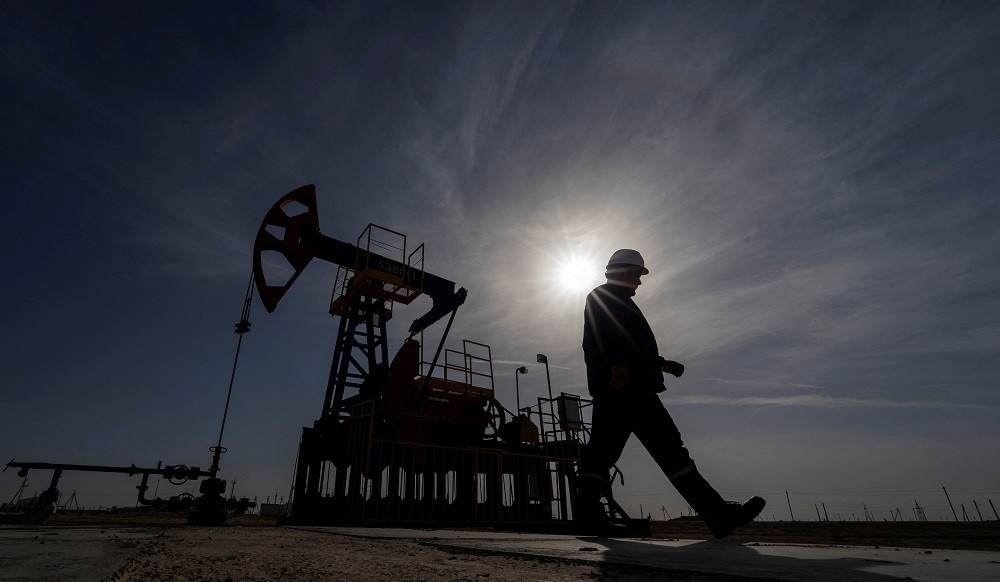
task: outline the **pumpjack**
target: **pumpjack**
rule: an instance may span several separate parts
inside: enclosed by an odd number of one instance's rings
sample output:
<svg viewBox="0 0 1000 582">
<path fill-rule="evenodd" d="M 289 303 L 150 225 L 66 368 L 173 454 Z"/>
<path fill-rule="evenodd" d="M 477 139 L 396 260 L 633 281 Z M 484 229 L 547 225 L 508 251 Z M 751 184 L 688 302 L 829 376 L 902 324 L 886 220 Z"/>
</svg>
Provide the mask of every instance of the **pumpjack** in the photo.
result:
<svg viewBox="0 0 1000 582">
<path fill-rule="evenodd" d="M 313 258 L 338 266 L 329 312 L 340 319 L 320 418 L 302 430 L 293 480 L 290 522 L 316 524 L 443 524 L 557 528 L 573 526 L 575 468 L 589 429 L 582 412 L 590 402 L 570 393 L 538 399 L 537 404 L 509 412 L 494 396 L 491 347 L 465 339 L 460 350 L 444 348 L 454 317 L 467 298 L 467 290 L 424 269 L 424 244 L 409 251 L 404 234 L 370 223 L 353 244 L 320 233 L 315 185 L 305 185 L 283 196 L 268 210 L 254 240 L 253 274 L 236 331 L 241 340 L 250 327 L 248 316 L 254 287 L 267 311 L 272 312 Z M 51 506 L 58 497 L 56 485 L 63 471 L 90 471 L 142 475 L 138 503 L 149 506 L 191 510 L 190 524 L 221 525 L 229 512 L 241 512 L 255 505 L 247 499 L 224 499 L 226 484 L 219 476 L 222 429 L 209 471 L 187 466 L 119 467 L 10 461 L 23 477 L 31 469 L 51 469 L 55 474 L 44 497 Z M 431 309 L 411 322 L 407 336 L 390 361 L 387 329 L 395 304 L 408 305 L 424 294 L 432 299 Z M 149 475 L 160 475 L 175 483 L 203 478 L 200 498 L 146 499 Z M 430 360 L 424 354 L 424 331 L 445 317 L 449 319 Z M 607 509 L 615 520 L 637 526 L 607 493 Z"/>
<path fill-rule="evenodd" d="M 312 258 L 339 266 L 329 312 L 340 319 L 325 396 L 319 418 L 303 429 L 297 455 L 289 522 L 314 524 L 379 523 L 491 524 L 516 525 L 571 524 L 574 471 L 585 426 L 564 422 L 579 415 L 545 416 L 539 399 L 537 424 L 532 420 L 530 407 L 511 414 L 494 397 L 491 347 L 465 339 L 461 351 L 443 348 L 453 321 L 468 291 L 424 269 L 424 244 L 409 251 L 404 234 L 369 223 L 355 243 L 337 240 L 320 233 L 315 185 L 305 185 L 285 195 L 268 210 L 256 237 L 253 254 L 254 281 L 264 307 L 271 313 Z M 390 361 L 387 328 L 395 304 L 408 305 L 423 294 L 431 297 L 432 307 L 409 325 L 408 334 Z M 447 324 L 431 359 L 424 356 L 424 330 L 448 316 Z M 562 394 L 559 410 L 586 405 L 579 397 Z"/>
</svg>

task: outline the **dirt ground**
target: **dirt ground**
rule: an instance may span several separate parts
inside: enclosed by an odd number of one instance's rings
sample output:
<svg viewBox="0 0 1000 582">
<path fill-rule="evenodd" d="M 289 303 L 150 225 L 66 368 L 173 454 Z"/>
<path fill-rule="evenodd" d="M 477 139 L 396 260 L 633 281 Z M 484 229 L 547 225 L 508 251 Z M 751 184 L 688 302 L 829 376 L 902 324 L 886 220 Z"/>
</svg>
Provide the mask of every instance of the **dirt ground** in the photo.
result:
<svg viewBox="0 0 1000 582">
<path fill-rule="evenodd" d="M 729 540 L 744 543 L 787 543 L 825 545 L 870 546 L 963 550 L 1000 551 L 1000 521 L 976 522 L 803 522 L 755 522 L 737 531 Z M 50 526 L 73 525 L 148 526 L 178 527 L 186 524 L 186 513 L 121 511 L 117 512 L 81 512 L 58 512 L 45 524 Z M 658 539 L 713 539 L 701 519 L 682 518 L 668 521 L 652 521 L 650 537 Z M 272 527 L 277 525 L 277 518 L 248 515 L 229 519 L 228 526 Z"/>
<path fill-rule="evenodd" d="M 449 551 L 407 540 L 375 540 L 281 528 L 237 527 L 217 528 L 185 528 L 170 528 L 159 537 L 145 541 L 110 579 L 116 582 L 162 582 L 185 581 L 217 582 L 293 580 L 300 582 L 347 580 L 370 582 L 401 582 L 486 581 L 501 582 L 602 580 L 621 582 L 644 582 L 656 579 L 655 573 L 622 566 L 586 565 L 570 561 L 522 558 Z"/>
<path fill-rule="evenodd" d="M 633 566 L 542 558 L 517 557 L 439 547 L 414 540 L 373 539 L 285 528 L 252 527 L 167 527 L 160 536 L 143 541 L 110 579 L 117 582 L 168 582 L 183 581 L 216 582 L 292 580 L 299 582 L 346 580 L 370 582 L 401 582 L 487 581 L 502 582 L 599 580 L 614 582 L 649 582 L 663 579 L 664 572 Z M 694 573 L 673 572 L 672 579 L 684 581 L 742 579 L 734 576 L 711 577 Z M 588 544 L 581 541 L 581 552 Z"/>
<path fill-rule="evenodd" d="M 134 552 L 108 580 L 118 582 L 137 581 L 160 582 L 216 582 L 293 580 L 301 582 L 341 580 L 408 582 L 474 581 L 595 580 L 619 582 L 646 582 L 663 579 L 663 573 L 641 567 L 545 558 L 516 557 L 440 547 L 415 540 L 365 538 L 277 527 L 274 518 L 247 516 L 231 519 L 228 527 L 185 527 L 183 514 L 122 512 L 97 514 L 90 512 L 56 514 L 45 526 L 103 525 L 108 526 L 162 526 L 162 534 L 139 542 Z M 771 543 L 884 546 L 1000 551 L 1000 522 L 945 523 L 941 522 L 755 522 L 731 538 L 748 546 Z M 663 539 L 708 539 L 708 532 L 697 519 L 652 523 L 652 537 Z M 684 575 L 683 580 L 720 580 L 693 573 Z"/>
</svg>

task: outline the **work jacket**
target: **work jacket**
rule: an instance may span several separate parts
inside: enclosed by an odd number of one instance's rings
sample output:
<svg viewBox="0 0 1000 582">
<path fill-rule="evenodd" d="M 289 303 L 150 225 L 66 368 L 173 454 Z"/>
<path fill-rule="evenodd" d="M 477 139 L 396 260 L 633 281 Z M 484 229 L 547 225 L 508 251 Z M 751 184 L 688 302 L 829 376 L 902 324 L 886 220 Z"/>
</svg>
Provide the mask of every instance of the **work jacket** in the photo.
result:
<svg viewBox="0 0 1000 582">
<path fill-rule="evenodd" d="M 647 391 L 657 393 L 665 390 L 659 353 L 654 335 L 646 319 L 631 297 L 631 293 L 628 287 L 606 283 L 596 288 L 589 294 L 586 302 L 583 341 L 583 348 L 587 371 L 588 388 L 592 397 L 597 398 L 615 393 L 611 385 L 611 366 L 624 366 L 629 372 L 629 383 L 621 390 L 628 391 Z"/>
</svg>

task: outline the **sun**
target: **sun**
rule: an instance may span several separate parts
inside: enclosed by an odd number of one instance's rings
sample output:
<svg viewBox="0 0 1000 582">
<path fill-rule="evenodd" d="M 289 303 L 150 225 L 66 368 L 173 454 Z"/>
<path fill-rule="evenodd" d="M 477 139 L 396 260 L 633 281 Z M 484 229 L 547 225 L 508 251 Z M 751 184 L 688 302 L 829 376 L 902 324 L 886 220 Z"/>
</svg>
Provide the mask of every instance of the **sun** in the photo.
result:
<svg viewBox="0 0 1000 582">
<path fill-rule="evenodd" d="M 560 288 L 565 292 L 575 294 L 584 294 L 588 292 L 600 283 L 600 276 L 603 272 L 599 262 L 592 257 L 573 255 L 561 259 L 555 272 L 555 277 Z"/>
</svg>

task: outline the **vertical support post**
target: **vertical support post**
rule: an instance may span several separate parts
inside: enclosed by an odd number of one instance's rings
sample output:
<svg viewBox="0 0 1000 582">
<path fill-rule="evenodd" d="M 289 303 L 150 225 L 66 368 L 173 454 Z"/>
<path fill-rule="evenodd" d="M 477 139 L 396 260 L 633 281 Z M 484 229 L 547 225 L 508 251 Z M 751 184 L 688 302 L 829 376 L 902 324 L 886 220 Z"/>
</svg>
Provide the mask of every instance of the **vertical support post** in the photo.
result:
<svg viewBox="0 0 1000 582">
<path fill-rule="evenodd" d="M 515 378 L 516 398 L 517 408 L 515 412 L 515 416 L 520 416 L 520 412 L 519 385 L 519 381 L 518 376 L 521 374 L 525 374 L 529 371 L 526 366 L 522 366 L 515 370 Z"/>
<path fill-rule="evenodd" d="M 540 437 L 543 443 L 547 441 L 545 434 L 545 429 L 544 418 L 542 410 L 542 398 L 539 397 L 536 404 L 539 422 Z"/>
<path fill-rule="evenodd" d="M 356 324 L 357 306 L 360 299 L 354 296 L 346 307 L 345 312 L 341 314 L 335 344 L 334 353 L 328 380 L 327 390 L 324 399 L 324 405 L 321 418 L 326 418 L 334 414 L 340 403 L 337 397 L 338 393 L 342 395 L 344 389 L 340 385 L 345 377 L 352 348 L 347 342 L 348 334 L 353 333 L 353 328 Z"/>
<path fill-rule="evenodd" d="M 514 376 L 515 378 L 515 383 L 516 405 L 515 416 L 520 416 L 520 410 L 519 387 L 519 383 L 518 374 L 520 370 L 515 370 Z"/>
<path fill-rule="evenodd" d="M 996 516 L 997 521 L 1000 521 L 1000 515 L 998 515 L 997 511 L 991 499 L 988 498 L 988 503 L 989 501 L 990 505 L 994 512 L 995 518 Z"/>
<path fill-rule="evenodd" d="M 550 409 L 553 426 L 553 433 L 556 432 L 557 421 L 554 406 L 554 400 L 552 392 L 551 382 L 548 362 L 546 354 L 537 354 L 536 359 L 538 363 L 544 363 L 546 372 L 546 376 Z"/>
<path fill-rule="evenodd" d="M 791 517 L 791 521 L 795 521 L 794 514 L 792 511 L 792 508 L 790 502 L 790 498 L 788 490 L 786 490 L 786 501 L 787 501 Z"/>
</svg>

